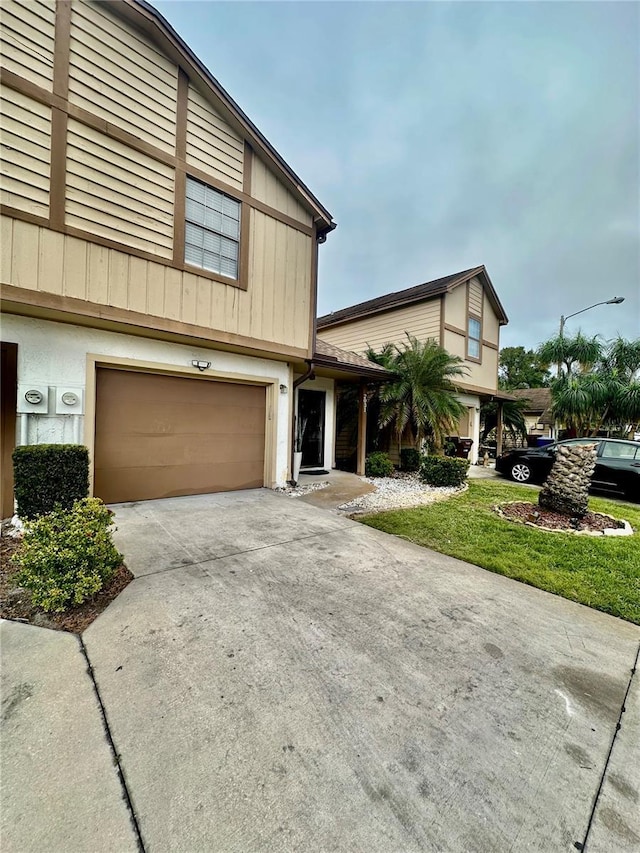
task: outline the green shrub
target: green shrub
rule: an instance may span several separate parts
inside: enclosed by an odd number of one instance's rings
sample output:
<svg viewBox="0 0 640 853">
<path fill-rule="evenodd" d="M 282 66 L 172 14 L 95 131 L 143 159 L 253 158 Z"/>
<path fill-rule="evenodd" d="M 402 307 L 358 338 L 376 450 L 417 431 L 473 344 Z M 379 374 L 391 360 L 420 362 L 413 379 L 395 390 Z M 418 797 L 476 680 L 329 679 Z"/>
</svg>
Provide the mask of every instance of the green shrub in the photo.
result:
<svg viewBox="0 0 640 853">
<path fill-rule="evenodd" d="M 57 504 L 66 509 L 70 509 L 74 502 L 88 496 L 89 480 L 89 466 L 88 451 L 86 447 L 68 444 L 44 444 L 18 447 L 13 452 L 15 491 L 17 502 L 17 514 L 24 519 L 30 519 L 52 511 Z"/>
<path fill-rule="evenodd" d="M 403 448 L 400 452 L 400 460 L 401 464 L 400 466 L 402 471 L 413 472 L 418 471 L 420 467 L 422 456 L 419 451 L 414 448 Z"/>
<path fill-rule="evenodd" d="M 25 523 L 25 534 L 22 544 L 12 559 L 19 569 L 16 578 L 17 583 L 30 591 L 33 603 L 44 610 L 61 612 L 72 605 L 80 604 L 103 588 L 113 575 L 115 570 L 122 562 L 122 556 L 114 546 L 111 533 L 112 512 L 98 498 L 86 498 L 76 502 L 69 511 L 58 507 L 52 512 Z"/>
<path fill-rule="evenodd" d="M 456 487 L 460 486 L 465 482 L 469 465 L 469 460 L 439 456 L 427 456 L 423 458 L 420 469 L 420 476 L 422 480 L 430 485 L 437 486 L 449 486 Z"/>
<path fill-rule="evenodd" d="M 365 469 L 366 476 L 373 477 L 387 477 L 394 473 L 394 467 L 388 453 L 378 451 L 366 456 Z"/>
</svg>

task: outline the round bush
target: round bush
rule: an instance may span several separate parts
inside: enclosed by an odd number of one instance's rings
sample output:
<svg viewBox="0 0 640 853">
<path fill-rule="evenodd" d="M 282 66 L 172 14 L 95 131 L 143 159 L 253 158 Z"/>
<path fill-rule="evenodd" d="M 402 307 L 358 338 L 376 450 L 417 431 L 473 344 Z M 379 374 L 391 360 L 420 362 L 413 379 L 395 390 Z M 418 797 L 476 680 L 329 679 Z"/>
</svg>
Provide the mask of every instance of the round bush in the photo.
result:
<svg viewBox="0 0 640 853">
<path fill-rule="evenodd" d="M 402 471 L 413 472 L 418 471 L 420 467 L 422 457 L 419 451 L 414 448 L 403 448 L 400 453 L 401 466 L 400 466 Z"/>
<path fill-rule="evenodd" d="M 387 477 L 394 473 L 394 467 L 392 461 L 387 453 L 378 451 L 373 453 L 366 457 L 365 468 L 365 475 L 371 477 Z"/>
<path fill-rule="evenodd" d="M 19 549 L 12 559 L 19 568 L 16 580 L 19 585 L 29 590 L 34 604 L 46 611 L 62 612 L 70 606 L 81 603 L 102 589 L 122 562 L 122 556 L 114 546 L 111 534 L 112 512 L 98 498 L 86 498 L 75 502 L 69 511 L 59 507 L 52 512 L 25 523 L 25 536 Z"/>
<path fill-rule="evenodd" d="M 420 469 L 420 478 L 429 485 L 444 487 L 459 487 L 465 482 L 469 465 L 469 461 L 464 459 L 436 456 L 426 456 L 422 461 Z"/>
</svg>

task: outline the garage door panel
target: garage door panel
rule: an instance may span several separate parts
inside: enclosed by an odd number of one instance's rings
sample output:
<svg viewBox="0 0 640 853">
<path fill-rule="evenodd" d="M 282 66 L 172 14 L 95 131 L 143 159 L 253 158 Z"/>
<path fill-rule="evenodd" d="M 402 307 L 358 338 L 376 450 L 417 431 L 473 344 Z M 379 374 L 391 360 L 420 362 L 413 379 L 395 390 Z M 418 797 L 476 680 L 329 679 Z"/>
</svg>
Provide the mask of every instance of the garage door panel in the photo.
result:
<svg viewBox="0 0 640 853">
<path fill-rule="evenodd" d="M 245 461 L 257 462 L 262 465 L 264 460 L 264 433 L 251 436 L 240 443 L 236 434 L 216 435 L 214 439 L 197 434 L 135 435 L 117 435 L 116 433 L 102 437 L 100 452 L 95 455 L 96 467 L 124 468 L 131 467 L 161 467 L 167 465 L 211 464 L 223 460 L 233 463 Z M 144 455 L 144 465 L 141 464 L 140 440 L 145 440 Z"/>
<path fill-rule="evenodd" d="M 126 431 L 130 434 L 154 435 L 160 433 L 173 433 L 184 428 L 185 405 L 153 400 L 151 403 L 137 403 L 136 407 L 125 407 L 115 402 L 108 410 L 101 415 L 101 430 L 106 434 L 122 435 L 123 425 L 123 412 L 126 416 Z M 245 408 L 212 403 L 189 404 L 189 433 L 205 436 L 227 431 L 233 424 L 233 432 L 243 434 L 264 433 L 264 425 L 265 411 L 263 402 L 262 408 L 254 407 Z"/>
<path fill-rule="evenodd" d="M 96 416 L 94 493 L 107 502 L 117 502 L 260 487 L 264 482 L 266 391 L 264 387 L 104 368 L 98 368 L 96 380 Z"/>
<path fill-rule="evenodd" d="M 158 374 L 151 374 L 140 371 L 124 371 L 113 369 L 101 369 L 99 372 L 101 385 L 105 392 L 115 394 L 119 400 L 146 403 L 156 400 L 160 402 L 170 401 L 177 404 L 196 404 L 219 397 L 223 398 L 226 404 L 247 407 L 264 408 L 264 388 L 240 383 L 223 382 L 202 378 L 194 379 Z"/>
<path fill-rule="evenodd" d="M 263 487 L 263 471 L 262 464 L 252 463 L 221 463 L 214 465 L 203 465 L 199 463 L 191 466 L 171 466 L 131 468 L 119 469 L 117 483 L 114 484 L 112 470 L 95 469 L 95 492 L 107 503 L 116 503 L 126 501 L 148 500 L 150 492 L 155 497 L 171 497 L 212 492 L 211 483 L 215 483 L 217 492 Z M 179 483 L 188 481 L 188 485 L 179 486 Z M 129 497 L 123 498 L 124 493 Z"/>
</svg>

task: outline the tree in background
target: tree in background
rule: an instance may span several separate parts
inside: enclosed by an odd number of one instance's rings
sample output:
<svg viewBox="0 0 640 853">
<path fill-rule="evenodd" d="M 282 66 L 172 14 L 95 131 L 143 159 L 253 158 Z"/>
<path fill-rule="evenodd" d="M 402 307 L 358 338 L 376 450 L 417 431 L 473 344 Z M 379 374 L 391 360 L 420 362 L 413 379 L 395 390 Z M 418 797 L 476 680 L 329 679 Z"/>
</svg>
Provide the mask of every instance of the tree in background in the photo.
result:
<svg viewBox="0 0 640 853">
<path fill-rule="evenodd" d="M 499 386 L 504 390 L 510 390 L 526 388 L 548 387 L 551 375 L 546 365 L 542 363 L 537 353 L 533 350 L 526 350 L 521 346 L 515 347 L 505 347 L 500 351 L 499 368 Z"/>
<path fill-rule="evenodd" d="M 546 368 L 557 366 L 557 379 L 563 375 L 570 376 L 579 373 L 583 374 L 591 370 L 603 358 L 603 345 L 600 341 L 598 334 L 588 339 L 579 330 L 574 337 L 557 336 L 544 343 L 538 348 L 537 354 L 540 361 Z"/>
<path fill-rule="evenodd" d="M 512 401 L 504 401 L 502 405 L 502 416 L 503 428 L 515 444 L 519 436 L 526 442 L 527 437 L 527 427 L 524 412 L 527 404 L 527 400 L 516 400 Z M 484 443 L 491 432 L 497 427 L 498 415 L 498 404 L 494 402 L 488 402 L 481 405 L 481 419 L 483 426 L 480 438 L 480 444 Z"/>
<path fill-rule="evenodd" d="M 407 340 L 402 346 L 387 344 L 379 353 L 369 349 L 366 356 L 395 374 L 395 378 L 381 387 L 378 394 L 380 406 L 379 427 L 392 427 L 400 448 L 403 435 L 407 430 L 411 432 L 416 449 L 420 450 L 425 439 L 431 439 L 436 450 L 442 450 L 446 436 L 457 430 L 458 421 L 466 411 L 466 407 L 457 400 L 454 380 L 464 376 L 467 370 L 461 358 L 451 355 L 433 340 L 421 341 L 406 332 Z"/>
<path fill-rule="evenodd" d="M 597 336 L 588 339 L 579 332 L 573 337 L 557 337 L 541 345 L 537 353 L 544 364 L 558 364 L 558 376 L 551 381 L 552 410 L 555 417 L 578 435 L 596 436 L 600 430 L 615 436 L 626 437 L 634 434 L 640 424 L 640 339 L 629 341 L 620 337 L 606 343 L 600 342 Z"/>
</svg>

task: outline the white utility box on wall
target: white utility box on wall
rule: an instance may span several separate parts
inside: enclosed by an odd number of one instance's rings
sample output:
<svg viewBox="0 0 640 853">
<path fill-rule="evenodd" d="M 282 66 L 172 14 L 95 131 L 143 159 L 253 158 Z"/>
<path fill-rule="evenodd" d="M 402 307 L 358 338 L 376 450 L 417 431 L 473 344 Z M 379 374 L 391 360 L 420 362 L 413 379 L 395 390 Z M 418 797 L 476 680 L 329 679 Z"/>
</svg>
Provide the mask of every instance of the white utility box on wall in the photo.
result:
<svg viewBox="0 0 640 853">
<path fill-rule="evenodd" d="M 68 386 L 64 387 L 59 387 L 55 388 L 55 413 L 59 415 L 63 414 L 75 415 L 83 413 L 83 388 L 80 386 Z"/>
<path fill-rule="evenodd" d="M 23 414 L 47 414 L 49 409 L 49 390 L 48 386 L 22 383 L 18 385 L 17 398 L 17 412 Z"/>
</svg>

